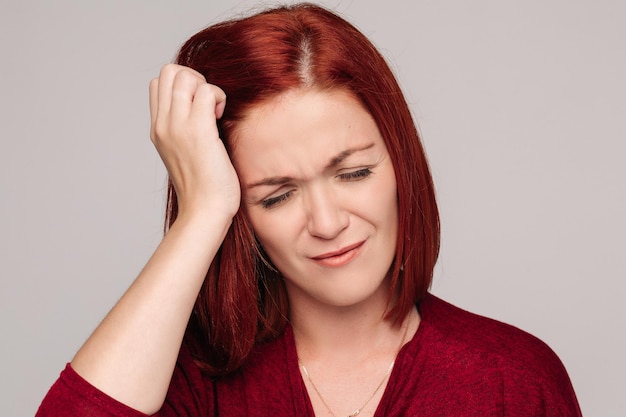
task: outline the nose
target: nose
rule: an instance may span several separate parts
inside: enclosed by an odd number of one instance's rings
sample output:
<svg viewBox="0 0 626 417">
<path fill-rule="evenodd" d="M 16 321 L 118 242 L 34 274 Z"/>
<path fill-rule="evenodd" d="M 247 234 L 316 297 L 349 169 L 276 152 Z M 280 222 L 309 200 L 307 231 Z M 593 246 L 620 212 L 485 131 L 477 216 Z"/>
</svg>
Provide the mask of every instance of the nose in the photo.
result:
<svg viewBox="0 0 626 417">
<path fill-rule="evenodd" d="M 349 224 L 349 217 L 348 213 L 342 205 L 334 191 L 329 185 L 325 186 L 319 186 L 309 190 L 306 197 L 307 224 L 308 232 L 313 236 L 324 239 L 332 239 L 339 235 Z"/>
</svg>

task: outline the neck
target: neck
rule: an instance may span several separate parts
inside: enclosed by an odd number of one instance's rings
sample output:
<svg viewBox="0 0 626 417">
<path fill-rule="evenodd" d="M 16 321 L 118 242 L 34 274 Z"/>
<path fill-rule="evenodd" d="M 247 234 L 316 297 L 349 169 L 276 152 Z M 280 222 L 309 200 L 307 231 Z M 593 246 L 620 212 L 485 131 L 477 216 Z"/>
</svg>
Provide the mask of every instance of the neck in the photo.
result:
<svg viewBox="0 0 626 417">
<path fill-rule="evenodd" d="M 323 362 L 355 363 L 361 360 L 368 360 L 375 356 L 386 357 L 395 357 L 404 334 L 408 336 L 402 343 L 410 339 L 416 331 L 419 324 L 419 316 L 416 309 L 412 309 L 404 320 L 398 325 L 394 325 L 391 320 L 384 318 L 387 308 L 386 300 L 381 300 L 374 305 L 327 308 L 315 308 L 310 305 L 297 304 L 292 308 L 290 320 L 293 328 L 298 354 L 301 360 L 306 363 Z"/>
<path fill-rule="evenodd" d="M 381 300 L 344 308 L 331 308 L 314 303 L 298 302 L 290 298 L 291 306 L 291 318 L 300 370 L 314 410 L 317 414 L 337 416 L 373 415 L 382 397 L 397 355 L 403 344 L 412 338 L 419 325 L 420 318 L 416 308 L 412 309 L 399 326 L 394 326 L 390 320 L 385 320 L 386 300 Z"/>
</svg>

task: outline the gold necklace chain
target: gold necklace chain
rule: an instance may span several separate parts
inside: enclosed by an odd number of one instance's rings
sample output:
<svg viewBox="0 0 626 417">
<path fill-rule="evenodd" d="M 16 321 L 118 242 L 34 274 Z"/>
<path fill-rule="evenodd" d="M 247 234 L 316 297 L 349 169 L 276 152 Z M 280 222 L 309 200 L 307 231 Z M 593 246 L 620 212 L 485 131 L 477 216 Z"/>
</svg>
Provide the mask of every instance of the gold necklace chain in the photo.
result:
<svg viewBox="0 0 626 417">
<path fill-rule="evenodd" d="M 390 375 L 392 370 L 395 363 L 395 358 L 390 364 L 384 376 L 373 392 L 368 398 L 362 406 L 358 408 L 346 417 L 354 417 L 358 416 L 361 412 L 369 403 L 379 390 Z M 310 383 L 312 387 L 332 417 L 336 417 L 332 410 L 328 404 L 311 378 L 307 369 L 298 357 L 298 361 L 307 379 Z M 397 355 L 402 347 L 408 333 L 409 323 L 408 321 L 405 330 L 396 354 Z"/>
<path fill-rule="evenodd" d="M 375 390 L 367 400 L 362 406 L 351 413 L 346 417 L 356 417 L 362 410 L 371 400 L 374 396 L 379 390 L 382 386 L 385 381 L 390 374 L 393 367 L 395 361 L 392 361 L 386 373 Z M 337 417 L 333 412 L 312 380 L 305 366 L 301 362 L 300 364 L 304 373 L 313 388 L 324 405 L 325 405 L 332 417 Z"/>
</svg>

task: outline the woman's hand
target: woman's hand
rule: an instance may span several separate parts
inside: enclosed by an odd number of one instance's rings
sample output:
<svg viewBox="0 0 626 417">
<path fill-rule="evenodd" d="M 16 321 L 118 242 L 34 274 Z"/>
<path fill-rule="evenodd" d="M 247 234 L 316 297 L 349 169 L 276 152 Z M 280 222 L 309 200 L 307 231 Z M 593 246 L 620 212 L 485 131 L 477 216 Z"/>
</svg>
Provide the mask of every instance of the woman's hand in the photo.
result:
<svg viewBox="0 0 626 417">
<path fill-rule="evenodd" d="M 219 136 L 216 122 L 223 114 L 226 102 L 226 95 L 219 87 L 209 84 L 201 74 L 187 67 L 170 64 L 163 67 L 158 78 L 153 79 L 150 84 L 151 139 L 159 153 L 167 169 L 177 194 L 179 209 L 179 216 L 220 212 L 230 219 L 238 211 L 240 200 L 240 186 L 236 173 Z"/>
<path fill-rule="evenodd" d="M 117 400 L 149 415 L 153 414 L 161 408 L 166 396 L 187 323 L 208 269 L 220 247 L 240 203 L 240 188 L 237 176 L 218 134 L 216 121 L 223 114 L 226 96 L 221 89 L 207 83 L 199 73 L 179 65 L 167 65 L 150 85 L 151 137 L 167 168 L 177 193 L 179 212 L 177 219 L 137 278 L 77 353 L 71 365 L 85 380 Z"/>
</svg>

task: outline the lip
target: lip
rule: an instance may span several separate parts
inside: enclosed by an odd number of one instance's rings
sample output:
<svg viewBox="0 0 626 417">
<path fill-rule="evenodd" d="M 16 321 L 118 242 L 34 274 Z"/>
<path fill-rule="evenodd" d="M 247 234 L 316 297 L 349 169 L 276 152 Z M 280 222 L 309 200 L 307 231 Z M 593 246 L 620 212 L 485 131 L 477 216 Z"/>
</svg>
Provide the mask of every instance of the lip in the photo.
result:
<svg viewBox="0 0 626 417">
<path fill-rule="evenodd" d="M 321 254 L 310 258 L 317 263 L 324 266 L 340 266 L 344 265 L 348 263 L 357 256 L 359 252 L 365 241 L 362 241 L 346 246 L 338 250 Z"/>
</svg>

